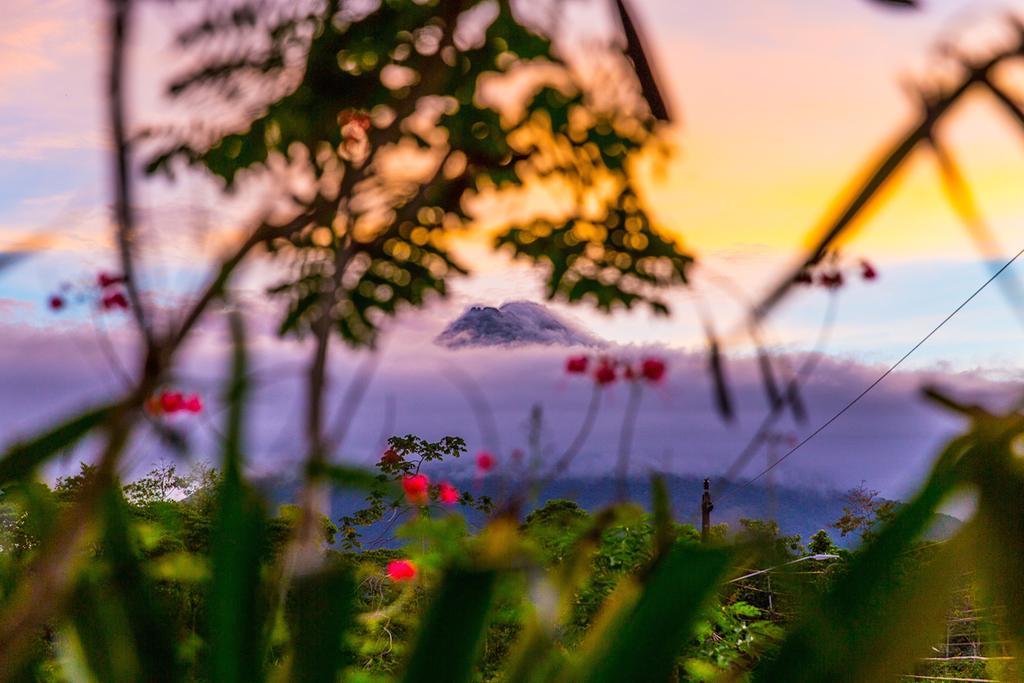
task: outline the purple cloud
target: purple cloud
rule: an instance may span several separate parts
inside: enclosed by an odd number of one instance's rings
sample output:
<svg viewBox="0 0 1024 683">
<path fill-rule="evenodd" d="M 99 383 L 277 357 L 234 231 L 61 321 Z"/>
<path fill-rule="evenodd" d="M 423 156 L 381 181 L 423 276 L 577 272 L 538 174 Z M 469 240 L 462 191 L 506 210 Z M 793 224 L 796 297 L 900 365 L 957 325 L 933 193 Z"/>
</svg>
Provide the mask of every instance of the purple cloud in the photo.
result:
<svg viewBox="0 0 1024 683">
<path fill-rule="evenodd" d="M 367 464 L 379 457 L 386 435 L 414 433 L 430 438 L 451 434 L 465 437 L 472 450 L 489 447 L 503 456 L 526 446 L 530 408 L 537 404 L 543 413 L 542 458 L 550 461 L 564 450 L 582 423 L 592 388 L 590 377 L 564 375 L 565 356 L 594 349 L 534 346 L 447 350 L 430 343 L 452 311 L 441 305 L 430 312 L 411 314 L 392 326 L 376 359 L 337 345 L 331 350 L 328 405 L 330 430 L 342 429 L 341 399 L 350 382 L 373 364 L 372 378 L 338 458 Z M 959 420 L 920 400 L 919 387 L 933 382 L 972 400 L 996 405 L 1014 397 L 1017 385 L 985 378 L 982 373 L 936 370 L 895 373 L 833 425 L 791 457 L 772 474 L 778 484 L 844 489 L 864 480 L 887 495 L 902 495 L 926 472 L 938 447 L 961 427 Z M 736 399 L 737 423 L 725 424 L 715 411 L 704 353 L 621 345 L 596 351 L 634 360 L 654 354 L 668 361 L 667 380 L 645 389 L 632 448 L 632 472 L 639 475 L 651 469 L 703 476 L 722 475 L 750 437 L 768 409 L 755 359 L 743 356 L 728 359 L 728 380 Z M 7 326 L 0 350 L 0 429 L 5 441 L 28 435 L 55 417 L 116 394 L 119 382 L 92 330 L 83 325 L 48 329 Z M 275 338 L 272 318 L 264 309 L 250 311 L 253 387 L 248 436 L 250 464 L 260 473 L 288 470 L 301 460 L 305 448 L 302 417 L 303 375 L 309 346 L 302 342 Z M 187 349 L 174 386 L 202 394 L 210 408 L 202 418 L 183 417 L 179 425 L 190 437 L 192 458 L 217 461 L 219 398 L 230 348 L 220 320 L 210 319 Z M 810 416 L 806 425 L 783 419 L 778 430 L 801 438 L 845 405 L 885 369 L 850 359 L 825 357 L 802 391 Z M 624 385 L 605 388 L 598 420 L 569 472 L 576 476 L 598 476 L 612 471 L 627 397 Z M 130 449 L 129 468 L 142 468 L 167 453 L 144 429 Z M 488 419 L 481 425 L 460 380 L 468 377 L 486 399 Z M 133 366 L 128 335 L 113 334 L 112 344 L 126 369 Z M 765 448 L 743 473 L 747 477 L 762 469 L 770 455 Z M 775 457 L 787 450 L 784 440 L 776 441 Z M 89 453 L 86 449 L 67 458 L 70 464 Z"/>
</svg>

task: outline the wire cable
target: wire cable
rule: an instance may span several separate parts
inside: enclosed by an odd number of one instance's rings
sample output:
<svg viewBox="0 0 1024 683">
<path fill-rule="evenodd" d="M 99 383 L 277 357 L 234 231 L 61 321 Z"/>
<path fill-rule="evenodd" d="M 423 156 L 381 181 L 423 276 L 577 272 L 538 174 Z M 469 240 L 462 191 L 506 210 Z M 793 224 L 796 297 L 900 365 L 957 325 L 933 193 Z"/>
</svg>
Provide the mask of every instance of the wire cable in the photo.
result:
<svg viewBox="0 0 1024 683">
<path fill-rule="evenodd" d="M 901 357 L 855 397 L 831 417 L 774 462 L 751 479 L 730 489 L 719 497 L 719 501 L 749 486 L 775 468 L 836 421 L 876 387 L 944 326 L 1005 271 L 1020 257 L 1024 254 L 1023 248 L 997 270 L 979 287 Z"/>
</svg>

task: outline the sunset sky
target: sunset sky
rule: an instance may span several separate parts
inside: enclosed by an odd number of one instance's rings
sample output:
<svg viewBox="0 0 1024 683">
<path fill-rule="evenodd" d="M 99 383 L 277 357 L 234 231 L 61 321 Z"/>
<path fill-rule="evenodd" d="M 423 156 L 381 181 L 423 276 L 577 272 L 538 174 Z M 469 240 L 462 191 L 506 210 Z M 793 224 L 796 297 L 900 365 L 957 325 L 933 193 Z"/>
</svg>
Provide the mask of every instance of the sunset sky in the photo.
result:
<svg viewBox="0 0 1024 683">
<path fill-rule="evenodd" d="M 700 260 L 694 279 L 723 330 L 732 327 L 741 308 L 716 280 L 723 273 L 752 299 L 774 283 L 855 179 L 918 114 L 910 87 L 949 73 L 936 47 L 944 43 L 978 56 L 1006 42 L 1005 1 L 925 0 L 920 11 L 891 10 L 866 0 L 735 0 L 728 2 L 634 1 L 677 119 L 670 135 L 676 155 L 645 188 L 656 215 Z M 85 0 L 41 0 L 7 7 L 0 31 L 0 249 L 38 247 L 36 255 L 0 276 L 0 340 L 0 355 L 0 428 L 23 434 L 54 406 L 71 407 L 90 395 L 90 380 L 109 390 L 110 379 L 81 365 L 102 361 L 94 348 L 65 353 L 90 336 L 88 318 L 53 315 L 44 304 L 61 281 L 81 281 L 114 264 L 105 203 L 108 191 L 102 87 L 102 3 Z M 945 199 L 932 158 L 921 151 L 843 248 L 850 259 L 867 258 L 881 273 L 876 283 L 854 282 L 839 295 L 838 319 L 828 347 L 832 358 L 814 390 L 822 396 L 812 424 L 858 392 L 880 368 L 894 361 L 981 284 L 990 272 Z M 874 460 L 866 470 L 837 464 L 821 453 L 805 452 L 792 471 L 794 481 L 846 486 L 863 478 L 896 494 L 921 473 L 934 447 L 951 426 L 912 399 L 918 380 L 934 378 L 998 394 L 996 382 L 1021 379 L 1022 330 L 993 285 L 907 362 L 917 374 L 897 377 L 872 412 L 905 410 L 904 433 L 868 446 Z M 659 404 L 650 448 L 660 453 L 679 440 L 669 420 L 684 405 L 694 407 L 685 422 L 718 451 L 688 470 L 720 467 L 758 420 L 757 387 L 742 343 L 730 348 L 744 411 L 738 433 L 714 423 L 706 392 L 692 398 L 685 387 L 703 339 L 686 292 L 672 295 L 677 314 L 665 321 L 640 312 L 607 316 L 579 307 L 554 309 L 609 342 L 655 346 L 679 357 L 675 403 Z M 978 93 L 959 105 L 940 132 L 962 165 L 1006 260 L 1024 246 L 1024 135 L 998 107 Z M 172 187 L 162 182 L 145 185 L 140 215 L 169 238 L 147 276 L 151 283 L 185 293 L 202 281 L 215 251 L 217 230 L 237 227 L 246 215 L 245 198 L 223 203 L 212 185 L 197 176 Z M 541 298 L 538 276 L 468 241 L 462 253 L 480 266 L 476 276 L 456 284 L 453 299 L 401 320 L 393 336 L 408 328 L 434 333 L 469 304 Z M 134 47 L 133 120 L 140 125 L 163 113 L 160 91 L 169 60 L 166 8 L 149 8 Z M 825 292 L 798 292 L 769 322 L 779 351 L 809 350 L 826 306 Z M 571 3 L 573 15 L 599 36 L 609 24 L 611 2 L 584 0 Z M 822 447 L 829 454 L 865 447 L 855 417 Z M 535 384 L 509 390 L 524 402 L 507 406 L 509 430 L 517 430 Z M 1024 66 L 999 74 L 1024 100 Z M 388 348 L 417 353 L 408 340 L 387 340 L 382 368 L 388 368 Z M 551 353 L 541 364 L 554 377 L 561 361 Z M 410 390 L 427 395 L 435 385 L 425 377 Z M 295 348 L 285 344 L 266 353 L 287 359 Z M 371 449 L 380 423 L 376 421 L 361 443 Z M 522 375 L 502 369 L 503 382 L 522 383 Z M 398 351 L 393 367 L 413 371 Z M 41 378 L 24 396 L 35 366 Z M 1024 264 L 1006 273 L 1024 279 Z M 467 367 L 489 367 L 474 355 Z"/>
</svg>

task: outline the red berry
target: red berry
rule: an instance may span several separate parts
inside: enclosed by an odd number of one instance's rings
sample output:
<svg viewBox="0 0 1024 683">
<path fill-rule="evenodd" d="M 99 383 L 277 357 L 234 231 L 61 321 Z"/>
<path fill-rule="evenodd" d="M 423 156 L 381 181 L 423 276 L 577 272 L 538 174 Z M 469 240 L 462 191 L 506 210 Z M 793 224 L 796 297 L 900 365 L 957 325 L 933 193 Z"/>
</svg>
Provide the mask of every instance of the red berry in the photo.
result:
<svg viewBox="0 0 1024 683">
<path fill-rule="evenodd" d="M 861 275 L 863 280 L 871 281 L 877 279 L 878 275 L 876 270 L 871 263 L 865 260 L 861 260 Z"/>
<path fill-rule="evenodd" d="M 54 295 L 49 298 L 48 304 L 50 309 L 56 311 L 61 310 L 65 306 L 65 302 L 63 298 L 57 295 Z"/>
</svg>

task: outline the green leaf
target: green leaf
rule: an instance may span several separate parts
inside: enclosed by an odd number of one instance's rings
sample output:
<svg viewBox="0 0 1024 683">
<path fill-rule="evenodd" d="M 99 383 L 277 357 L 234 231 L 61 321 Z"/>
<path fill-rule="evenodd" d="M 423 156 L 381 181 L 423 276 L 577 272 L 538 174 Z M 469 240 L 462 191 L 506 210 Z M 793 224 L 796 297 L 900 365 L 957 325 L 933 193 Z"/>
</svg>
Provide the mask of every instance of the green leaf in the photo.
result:
<svg viewBox="0 0 1024 683">
<path fill-rule="evenodd" d="M 125 501 L 116 487 L 107 487 L 100 502 L 103 526 L 100 548 L 95 561 L 85 568 L 78 581 L 69 614 L 85 662 L 97 680 L 112 683 L 139 681 L 178 681 L 184 679 L 184 668 L 177 652 L 175 629 L 152 583 L 144 572 L 130 527 L 130 519 Z"/>
<path fill-rule="evenodd" d="M 1013 642 L 1018 656 L 1024 652 L 1024 519 L 1024 469 L 1021 465 L 1021 458 L 1013 452 L 1024 444 L 1024 416 L 1013 415 L 1005 417 L 986 417 L 978 419 L 973 435 L 977 445 L 973 450 L 974 461 L 968 471 L 978 489 L 978 511 L 969 535 L 972 544 L 971 555 L 978 567 L 983 589 L 983 596 L 990 604 L 1002 606 L 1005 612 L 1003 620 L 1004 636 Z"/>
<path fill-rule="evenodd" d="M 434 599 L 420 626 L 418 637 L 403 678 L 406 683 L 458 683 L 469 680 L 475 660 L 484 632 L 485 620 L 493 598 L 497 572 L 489 570 L 472 570 L 452 569 L 446 573 Z"/>
<path fill-rule="evenodd" d="M 346 663 L 343 641 L 344 632 L 352 614 L 355 587 L 351 574 L 345 568 L 333 567 L 318 572 L 297 577 L 293 583 L 292 596 L 294 607 L 292 626 L 294 637 L 294 650 L 291 680 L 307 683 L 333 683 Z"/>
<path fill-rule="evenodd" d="M 144 573 L 130 533 L 127 507 L 119 490 L 113 486 L 106 491 L 104 500 L 105 516 L 103 555 L 110 563 L 110 586 L 122 603 L 133 645 L 131 649 L 137 662 L 138 680 L 157 682 L 182 680 L 184 671 L 176 651 L 176 634 L 163 606 L 157 599 L 153 584 Z"/>
<path fill-rule="evenodd" d="M 212 540 L 212 576 L 207 605 L 208 613 L 209 671 L 211 679 L 222 683 L 246 683 L 263 680 L 264 624 L 268 611 L 260 580 L 261 553 L 265 540 L 266 528 L 263 510 L 242 479 L 241 425 L 246 393 L 246 359 L 244 335 L 240 318 L 234 317 L 231 324 L 234 347 L 232 375 L 226 396 L 229 409 L 225 441 L 223 475 L 217 498 L 217 513 Z"/>
<path fill-rule="evenodd" d="M 130 641 L 130 634 L 126 631 L 127 619 L 120 601 L 109 599 L 107 586 L 101 582 L 94 570 L 85 572 L 76 588 L 69 615 L 79 639 L 84 660 L 95 680 L 113 683 L 128 682 L 138 677 Z"/>
<path fill-rule="evenodd" d="M 656 552 L 660 555 L 669 549 L 674 540 L 675 534 L 672 515 L 670 498 L 664 477 L 660 475 L 652 475 L 651 479 L 652 499 L 652 507 L 654 516 L 655 546 Z"/>
<path fill-rule="evenodd" d="M 112 414 L 117 406 L 105 405 L 82 413 L 28 442 L 16 444 L 8 449 L 0 459 L 0 486 L 13 480 L 22 478 L 44 463 L 63 449 L 71 447 L 91 431 L 106 421 Z"/>
<path fill-rule="evenodd" d="M 726 571 L 730 555 L 723 549 L 710 549 L 694 545 L 677 544 L 654 565 L 641 594 L 635 604 L 617 614 L 598 645 L 593 648 L 591 664 L 583 680 L 589 683 L 609 683 L 623 681 L 664 681 L 668 679 L 676 658 L 692 633 L 707 603 L 715 593 L 718 581 Z"/>
</svg>

